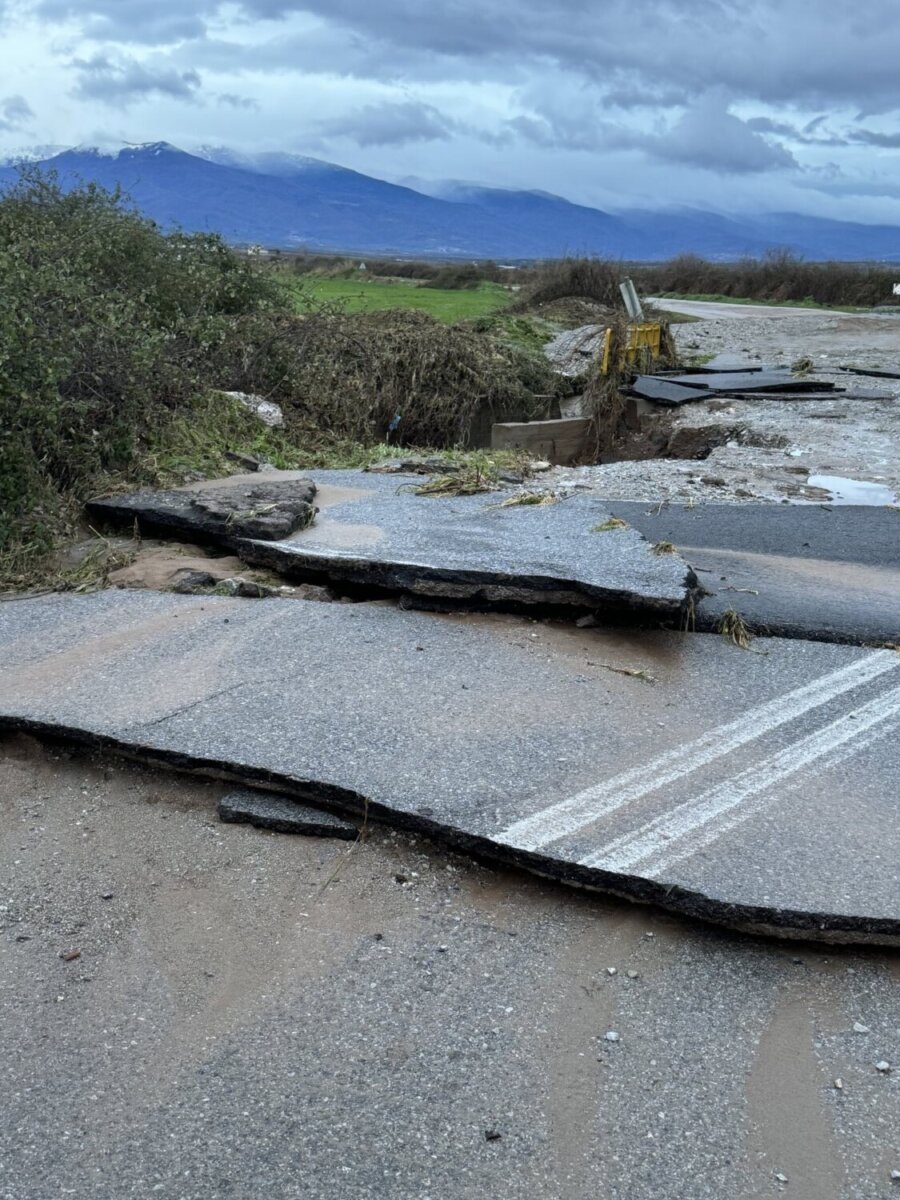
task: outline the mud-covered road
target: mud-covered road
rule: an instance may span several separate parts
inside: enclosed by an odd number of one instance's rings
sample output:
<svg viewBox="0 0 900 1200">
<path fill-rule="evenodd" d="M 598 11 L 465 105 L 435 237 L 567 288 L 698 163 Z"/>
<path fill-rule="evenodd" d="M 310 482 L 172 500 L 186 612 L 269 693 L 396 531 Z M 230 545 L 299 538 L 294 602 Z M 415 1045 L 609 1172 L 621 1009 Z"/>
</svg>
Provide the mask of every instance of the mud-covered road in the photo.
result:
<svg viewBox="0 0 900 1200">
<path fill-rule="evenodd" d="M 219 824 L 213 809 L 222 788 L 7 738 L 0 768 L 0 903 L 0 1094 L 0 1194 L 6 1200 L 270 1197 L 276 1200 L 470 1200 L 501 1196 L 508 1200 L 715 1200 L 787 1195 L 809 1200 L 891 1200 L 891 1170 L 900 1170 L 900 961 L 895 953 L 771 943 L 701 927 L 612 899 L 582 896 L 523 875 L 481 867 L 404 835 L 377 830 L 355 847 Z"/>
</svg>

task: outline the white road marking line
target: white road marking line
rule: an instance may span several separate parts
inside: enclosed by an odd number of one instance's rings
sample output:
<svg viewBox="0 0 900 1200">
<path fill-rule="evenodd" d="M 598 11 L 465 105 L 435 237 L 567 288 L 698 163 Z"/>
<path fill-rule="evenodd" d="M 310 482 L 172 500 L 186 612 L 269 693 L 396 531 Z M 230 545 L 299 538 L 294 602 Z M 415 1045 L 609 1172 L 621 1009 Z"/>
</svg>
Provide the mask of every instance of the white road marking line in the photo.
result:
<svg viewBox="0 0 900 1200">
<path fill-rule="evenodd" d="M 748 799 L 770 789 L 809 765 L 821 761 L 824 768 L 830 756 L 876 726 L 900 715 L 900 690 L 898 686 L 853 712 L 837 719 L 697 797 L 623 835 L 581 860 L 584 865 L 621 873 L 634 870 L 640 864 L 659 858 L 666 863 L 690 855 L 703 844 L 716 840 L 725 827 L 710 824 L 732 813 Z M 698 840 L 694 836 L 705 827 L 705 834 Z M 654 871 L 660 870 L 660 863 L 654 861 Z M 852 750 L 863 749 L 863 744 L 852 746 Z"/>
<path fill-rule="evenodd" d="M 900 657 L 894 651 L 879 651 L 744 713 L 740 717 L 637 767 L 632 768 L 528 817 L 521 819 L 495 835 L 493 839 L 524 850 L 537 850 L 716 760 L 788 722 L 900 666 Z"/>
<path fill-rule="evenodd" d="M 743 804 L 729 813 L 725 813 L 720 821 L 700 829 L 688 844 L 681 843 L 673 844 L 670 852 L 668 847 L 651 861 L 644 860 L 641 865 L 641 875 L 651 875 L 658 878 L 660 873 L 670 868 L 678 862 L 709 846 L 783 797 L 786 791 L 793 791 L 802 785 L 803 780 L 794 780 L 788 784 L 786 789 L 773 794 L 758 796 L 755 802 Z M 823 772 L 833 768 L 849 758 L 860 754 L 877 741 L 900 729 L 897 720 L 887 719 L 863 735 L 834 749 L 816 763 L 816 769 Z"/>
</svg>

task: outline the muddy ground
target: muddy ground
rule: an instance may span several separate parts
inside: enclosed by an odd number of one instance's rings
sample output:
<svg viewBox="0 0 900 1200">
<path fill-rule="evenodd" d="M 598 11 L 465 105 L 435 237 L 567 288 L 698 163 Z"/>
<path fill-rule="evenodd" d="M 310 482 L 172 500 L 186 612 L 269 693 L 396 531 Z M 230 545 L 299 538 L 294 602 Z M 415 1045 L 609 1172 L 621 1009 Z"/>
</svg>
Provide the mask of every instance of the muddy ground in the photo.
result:
<svg viewBox="0 0 900 1200">
<path fill-rule="evenodd" d="M 784 1194 L 808 1200 L 889 1200 L 900 1161 L 900 966 L 894 953 L 776 944 L 698 927 L 616 900 L 586 896 L 464 860 L 417 839 L 375 828 L 356 846 L 219 824 L 213 808 L 224 787 L 6 738 L 0 768 L 0 921 L 4 1119 L 0 1126 L 0 1194 L 7 1200 L 250 1197 L 415 1200 L 496 1197 L 531 1200 L 756 1198 Z"/>
<path fill-rule="evenodd" d="M 624 439 L 609 457 L 636 461 L 614 461 L 601 466 L 555 470 L 548 482 L 586 488 L 619 500 L 703 502 L 810 502 L 895 503 L 900 495 L 900 381 L 849 375 L 839 369 L 842 364 L 900 371 L 900 317 L 841 314 L 808 310 L 749 309 L 733 305 L 697 304 L 705 319 L 673 327 L 682 354 L 703 358 L 714 354 L 723 366 L 744 363 L 789 365 L 808 356 L 814 365 L 809 377 L 848 389 L 825 400 L 710 399 L 671 410 L 657 408 L 643 418 L 644 434 Z M 674 435 L 686 453 L 698 453 L 696 460 L 652 459 Z M 873 487 L 855 488 L 837 480 L 862 482 Z M 852 400 L 851 392 L 868 397 Z"/>
</svg>

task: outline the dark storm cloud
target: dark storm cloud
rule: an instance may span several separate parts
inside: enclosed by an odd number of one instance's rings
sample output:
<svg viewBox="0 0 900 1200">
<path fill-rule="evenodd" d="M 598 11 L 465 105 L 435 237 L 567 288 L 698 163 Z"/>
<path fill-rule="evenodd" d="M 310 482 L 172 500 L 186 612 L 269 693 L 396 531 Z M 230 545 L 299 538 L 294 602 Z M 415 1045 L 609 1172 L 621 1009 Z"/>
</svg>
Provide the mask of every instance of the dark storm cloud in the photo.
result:
<svg viewBox="0 0 900 1200">
<path fill-rule="evenodd" d="M 71 64 L 78 72 L 80 76 L 75 95 L 83 98 L 94 99 L 120 107 L 155 95 L 184 100 L 195 100 L 200 84 L 200 76 L 194 71 L 178 71 L 166 65 L 155 67 L 128 57 L 113 60 L 102 54 L 97 54 L 88 60 L 76 59 Z"/>
<path fill-rule="evenodd" d="M 97 40 L 127 43 L 167 44 L 184 39 L 202 38 L 207 30 L 207 19 L 219 6 L 215 3 L 198 3 L 194 0 L 39 0 L 36 12 L 51 21 L 74 18 L 82 24 L 85 34 Z"/>
<path fill-rule="evenodd" d="M 827 118 L 823 115 L 800 127 L 789 122 L 776 120 L 766 117 L 749 118 L 746 122 L 747 126 L 755 132 L 773 134 L 798 144 L 817 146 L 845 146 L 849 144 L 848 138 L 837 134 L 817 132 Z"/>
<path fill-rule="evenodd" d="M 560 69 L 590 81 L 607 94 L 610 103 L 626 107 L 683 102 L 711 87 L 724 87 L 733 98 L 811 107 L 848 104 L 865 114 L 888 111 L 897 104 L 897 48 L 900 37 L 900 4 L 895 0 L 868 0 L 865 5 L 849 5 L 843 0 L 606 0 L 602 5 L 590 0 L 516 0 L 463 0 L 431 5 L 411 0 L 241 0 L 224 5 L 217 0 L 36 0 L 38 12 L 50 18 L 74 17 L 91 36 L 99 40 L 164 44 L 189 38 L 201 42 L 215 16 L 237 11 L 245 19 L 279 20 L 300 14 L 320 18 L 318 61 L 305 67 L 384 78 L 410 70 L 417 78 L 453 76 L 459 71 L 489 79 L 528 69 Z M 290 45 L 274 39 L 268 51 L 288 70 L 293 63 Z M 242 49 L 239 37 L 232 47 L 232 67 L 238 67 Z"/>
<path fill-rule="evenodd" d="M 721 98 L 713 93 L 686 111 L 672 126 L 661 132 L 653 133 L 600 120 L 586 120 L 555 114 L 553 119 L 521 117 L 512 120 L 509 125 L 522 137 L 546 148 L 557 146 L 590 151 L 629 150 L 638 151 L 653 159 L 724 173 L 750 174 L 798 167 L 796 160 L 782 145 L 768 140 L 748 124 L 728 112 Z"/>
<path fill-rule="evenodd" d="M 26 123 L 35 116 L 31 108 L 22 95 L 11 95 L 0 100 L 0 131 L 11 132 L 21 130 Z"/>
<path fill-rule="evenodd" d="M 586 0 L 518 0 L 513 9 L 507 0 L 457 0 L 453 4 L 426 5 L 414 0 L 243 0 L 242 8 L 250 15 L 275 18 L 298 12 L 311 13 L 370 39 L 388 55 L 397 50 L 413 50 L 419 55 L 462 57 L 481 62 L 488 73 L 491 61 L 506 58 L 556 65 L 620 89 L 640 81 L 657 86 L 674 85 L 695 94 L 706 85 L 724 86 L 734 95 L 779 103 L 800 103 L 816 106 L 838 102 L 853 104 L 872 112 L 896 105 L 897 46 L 900 35 L 900 7 L 895 0 L 870 0 L 863 6 L 846 5 L 845 0 L 607 0 L 603 5 Z"/>
<path fill-rule="evenodd" d="M 340 117 L 319 121 L 317 128 L 321 135 L 349 137 L 360 146 L 400 145 L 437 139 L 446 140 L 451 136 L 453 124 L 432 106 L 414 101 L 395 103 L 388 102 L 368 105 Z"/>
<path fill-rule="evenodd" d="M 900 132 L 885 133 L 870 130 L 863 128 L 858 128 L 849 135 L 849 140 L 858 144 L 890 149 L 900 149 Z"/>
<path fill-rule="evenodd" d="M 780 144 L 770 141 L 723 108 L 715 97 L 711 97 L 694 108 L 687 110 L 670 131 L 664 135 L 645 139 L 645 148 L 659 159 L 725 173 L 748 174 L 798 167 L 797 160 Z"/>
</svg>

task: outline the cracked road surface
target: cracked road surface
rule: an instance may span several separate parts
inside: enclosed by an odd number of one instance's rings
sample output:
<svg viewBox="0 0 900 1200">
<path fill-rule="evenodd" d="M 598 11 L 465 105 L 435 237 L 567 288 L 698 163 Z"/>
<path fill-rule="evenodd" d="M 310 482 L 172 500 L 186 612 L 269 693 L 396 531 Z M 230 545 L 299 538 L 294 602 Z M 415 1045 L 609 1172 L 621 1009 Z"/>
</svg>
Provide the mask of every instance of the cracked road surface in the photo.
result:
<svg viewBox="0 0 900 1200">
<path fill-rule="evenodd" d="M 0 719 L 8 726 L 102 742 L 152 760 L 261 783 L 276 782 L 300 796 L 407 828 L 579 885 L 607 890 L 729 925 L 784 935 L 891 943 L 900 940 L 895 738 L 900 727 L 900 656 L 894 651 L 761 638 L 745 651 L 715 635 L 583 630 L 498 616 L 435 617 L 379 604 L 272 603 L 108 590 L 88 597 L 57 596 L 5 605 L 0 612 Z"/>
<path fill-rule="evenodd" d="M 271 1196 L 280 1200 L 474 1200 L 502 1196 L 506 1200 L 739 1200 L 783 1194 L 809 1200 L 892 1200 L 891 1170 L 900 1169 L 900 966 L 895 952 L 775 943 L 706 927 L 610 898 L 580 894 L 518 873 L 482 867 L 409 835 L 376 829 L 357 847 L 219 824 L 213 814 L 223 786 L 93 758 L 83 750 L 44 749 L 21 735 L 6 735 L 0 765 L 0 1036 L 5 1050 L 0 1058 L 0 1195 L 6 1200 L 128 1200 Z"/>
</svg>

